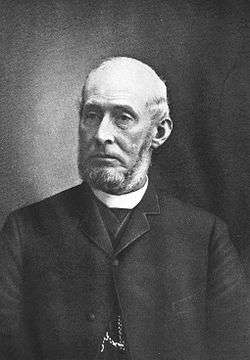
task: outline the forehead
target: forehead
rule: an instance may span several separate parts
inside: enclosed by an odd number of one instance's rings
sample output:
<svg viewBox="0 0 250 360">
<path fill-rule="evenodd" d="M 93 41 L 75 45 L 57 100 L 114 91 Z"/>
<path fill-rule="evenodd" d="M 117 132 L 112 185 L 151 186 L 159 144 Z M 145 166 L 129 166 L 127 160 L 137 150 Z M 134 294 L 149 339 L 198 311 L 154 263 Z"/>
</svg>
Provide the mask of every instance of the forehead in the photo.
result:
<svg viewBox="0 0 250 360">
<path fill-rule="evenodd" d="M 111 104 L 129 105 L 141 111 L 144 109 L 147 102 L 152 96 L 152 81 L 146 77 L 144 73 L 137 69 L 131 69 L 121 68 L 119 69 L 98 69 L 90 74 L 85 86 L 85 102 L 99 102 Z"/>
</svg>

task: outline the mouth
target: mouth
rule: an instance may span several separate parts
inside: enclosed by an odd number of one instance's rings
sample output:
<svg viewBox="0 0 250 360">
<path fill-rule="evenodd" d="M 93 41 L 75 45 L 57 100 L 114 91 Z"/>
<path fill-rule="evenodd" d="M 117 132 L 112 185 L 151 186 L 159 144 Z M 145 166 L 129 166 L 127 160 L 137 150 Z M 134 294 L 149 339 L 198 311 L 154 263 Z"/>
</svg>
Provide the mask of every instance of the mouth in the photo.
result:
<svg viewBox="0 0 250 360">
<path fill-rule="evenodd" d="M 113 162 L 121 162 L 121 160 L 118 156 L 106 154 L 101 153 L 97 153 L 97 154 L 90 156 L 90 159 L 95 161 L 96 160 L 102 162 L 102 161 Z"/>
</svg>

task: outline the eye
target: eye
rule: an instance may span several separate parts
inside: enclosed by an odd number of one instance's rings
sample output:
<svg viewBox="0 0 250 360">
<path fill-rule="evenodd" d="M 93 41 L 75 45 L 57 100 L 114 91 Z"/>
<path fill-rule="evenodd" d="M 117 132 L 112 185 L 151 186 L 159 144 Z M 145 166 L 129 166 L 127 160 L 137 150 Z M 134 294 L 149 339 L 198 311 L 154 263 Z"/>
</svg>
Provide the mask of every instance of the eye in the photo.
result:
<svg viewBox="0 0 250 360">
<path fill-rule="evenodd" d="M 121 120 L 125 122 L 128 121 L 132 121 L 133 119 L 130 115 L 126 114 L 121 114 L 120 119 L 121 117 Z"/>
<path fill-rule="evenodd" d="M 99 121 L 101 117 L 99 113 L 95 111 L 86 111 L 84 114 L 84 121 Z"/>
<path fill-rule="evenodd" d="M 126 128 L 131 124 L 133 123 L 134 119 L 130 114 L 126 113 L 118 113 L 117 115 L 116 113 L 115 120 L 117 125 L 122 128 Z"/>
</svg>

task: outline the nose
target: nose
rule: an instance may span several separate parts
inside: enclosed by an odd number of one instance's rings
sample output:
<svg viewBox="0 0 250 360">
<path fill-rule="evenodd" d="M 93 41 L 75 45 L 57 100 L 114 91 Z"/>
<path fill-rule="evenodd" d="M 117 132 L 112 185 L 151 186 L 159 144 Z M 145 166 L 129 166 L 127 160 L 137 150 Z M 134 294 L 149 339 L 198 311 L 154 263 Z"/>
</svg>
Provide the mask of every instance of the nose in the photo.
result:
<svg viewBox="0 0 250 360">
<path fill-rule="evenodd" d="M 112 144 L 114 141 L 113 127 L 112 120 L 110 116 L 110 114 L 106 113 L 108 114 L 104 114 L 104 116 L 98 127 L 96 132 L 95 137 L 98 142 L 102 144 Z"/>
</svg>

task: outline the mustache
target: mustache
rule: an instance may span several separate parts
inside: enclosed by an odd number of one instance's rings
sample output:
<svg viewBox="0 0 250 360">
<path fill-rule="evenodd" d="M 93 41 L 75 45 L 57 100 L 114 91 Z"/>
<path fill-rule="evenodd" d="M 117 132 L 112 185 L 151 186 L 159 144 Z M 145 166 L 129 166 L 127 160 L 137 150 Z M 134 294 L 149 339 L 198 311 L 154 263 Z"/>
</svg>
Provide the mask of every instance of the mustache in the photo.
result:
<svg viewBox="0 0 250 360">
<path fill-rule="evenodd" d="M 119 160 L 120 162 L 122 161 L 121 157 L 117 154 L 112 153 L 100 152 L 96 152 L 91 154 L 90 153 L 89 159 L 94 158 L 95 158 L 114 159 Z"/>
</svg>

